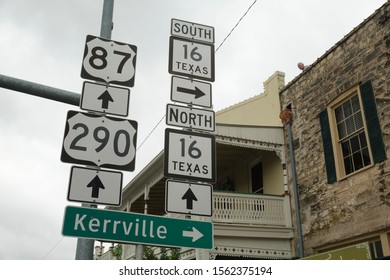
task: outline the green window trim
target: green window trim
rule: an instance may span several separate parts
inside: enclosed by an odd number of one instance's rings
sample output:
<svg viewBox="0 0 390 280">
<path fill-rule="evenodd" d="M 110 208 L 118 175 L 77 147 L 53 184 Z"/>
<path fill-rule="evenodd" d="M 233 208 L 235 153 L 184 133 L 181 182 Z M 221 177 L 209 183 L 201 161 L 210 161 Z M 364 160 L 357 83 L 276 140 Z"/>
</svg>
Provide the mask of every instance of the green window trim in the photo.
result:
<svg viewBox="0 0 390 280">
<path fill-rule="evenodd" d="M 321 112 L 319 116 L 321 128 L 322 136 L 322 140 L 324 152 L 326 169 L 327 173 L 327 178 L 329 185 L 337 180 L 336 173 L 335 161 L 334 157 L 332 141 L 331 136 L 331 132 L 329 122 L 328 114 L 326 108 L 325 110 Z"/>
<path fill-rule="evenodd" d="M 382 161 L 386 159 L 386 155 L 385 146 L 383 141 L 382 132 L 380 125 L 379 120 L 377 113 L 377 108 L 371 81 L 369 81 L 359 86 L 365 115 L 365 116 L 371 150 L 374 162 L 377 163 Z"/>
</svg>

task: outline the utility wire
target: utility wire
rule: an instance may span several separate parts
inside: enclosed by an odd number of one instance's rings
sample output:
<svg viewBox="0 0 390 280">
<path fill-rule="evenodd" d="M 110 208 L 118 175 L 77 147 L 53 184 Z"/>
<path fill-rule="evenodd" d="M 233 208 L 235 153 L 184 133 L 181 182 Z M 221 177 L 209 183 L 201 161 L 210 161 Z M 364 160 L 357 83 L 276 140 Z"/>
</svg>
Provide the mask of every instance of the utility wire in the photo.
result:
<svg viewBox="0 0 390 280">
<path fill-rule="evenodd" d="M 46 258 L 59 244 L 64 238 L 63 235 L 56 243 L 52 248 L 42 259 L 42 260 L 46 259 Z"/>
<path fill-rule="evenodd" d="M 230 36 L 237 26 L 240 24 L 243 19 L 248 13 L 251 8 L 256 4 L 257 0 L 255 0 L 249 7 L 247 10 L 227 35 L 223 40 L 220 45 L 216 48 L 215 53 L 220 49 L 225 42 Z M 153 128 L 151 131 L 139 146 L 138 145 L 137 152 L 141 147 L 148 139 L 155 130 L 166 116 L 165 114 Z"/>
<path fill-rule="evenodd" d="M 256 4 L 257 0 L 255 0 L 249 7 L 242 17 L 239 20 L 236 24 L 231 30 L 228 34 L 224 39 L 220 45 L 219 45 L 215 51 L 215 54 L 219 49 L 230 36 L 234 30 L 240 23 L 242 20 L 247 14 L 252 7 Z"/>
<path fill-rule="evenodd" d="M 138 151 L 147 140 L 155 130 L 160 124 L 165 117 L 167 115 L 164 115 L 153 128 L 143 141 L 137 148 L 136 151 Z"/>
</svg>

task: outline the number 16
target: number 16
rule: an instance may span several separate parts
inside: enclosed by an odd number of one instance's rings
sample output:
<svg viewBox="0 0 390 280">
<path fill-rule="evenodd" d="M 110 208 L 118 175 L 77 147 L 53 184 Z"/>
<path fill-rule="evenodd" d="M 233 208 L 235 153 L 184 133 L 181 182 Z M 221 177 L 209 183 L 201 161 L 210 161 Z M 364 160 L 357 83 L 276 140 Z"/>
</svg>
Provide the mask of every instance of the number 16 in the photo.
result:
<svg viewBox="0 0 390 280">
<path fill-rule="evenodd" d="M 194 141 L 192 141 L 188 148 L 188 155 L 193 158 L 196 159 L 200 158 L 202 154 L 200 149 L 194 146 L 198 143 L 197 142 L 195 139 Z M 184 157 L 185 157 L 186 151 L 185 153 L 186 147 L 185 138 L 181 138 L 180 140 L 181 144 L 181 156 Z"/>
<path fill-rule="evenodd" d="M 190 58 L 195 61 L 199 61 L 202 60 L 202 56 L 198 51 L 197 53 L 198 47 L 194 47 L 191 51 L 190 54 Z M 184 58 L 187 59 L 188 59 L 188 45 L 183 45 L 184 51 Z"/>
</svg>

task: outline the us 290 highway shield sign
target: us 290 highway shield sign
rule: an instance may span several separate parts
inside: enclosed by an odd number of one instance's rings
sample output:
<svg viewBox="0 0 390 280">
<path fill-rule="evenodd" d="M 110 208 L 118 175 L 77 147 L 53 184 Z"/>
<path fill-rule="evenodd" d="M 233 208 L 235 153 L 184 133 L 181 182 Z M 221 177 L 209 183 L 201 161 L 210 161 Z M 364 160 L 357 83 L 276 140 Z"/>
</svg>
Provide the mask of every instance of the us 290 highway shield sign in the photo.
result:
<svg viewBox="0 0 390 280">
<path fill-rule="evenodd" d="M 129 171 L 133 171 L 135 167 L 137 125 L 136 121 L 73 111 L 68 112 L 62 151 L 61 160 L 64 162 L 89 165 Z"/>
</svg>

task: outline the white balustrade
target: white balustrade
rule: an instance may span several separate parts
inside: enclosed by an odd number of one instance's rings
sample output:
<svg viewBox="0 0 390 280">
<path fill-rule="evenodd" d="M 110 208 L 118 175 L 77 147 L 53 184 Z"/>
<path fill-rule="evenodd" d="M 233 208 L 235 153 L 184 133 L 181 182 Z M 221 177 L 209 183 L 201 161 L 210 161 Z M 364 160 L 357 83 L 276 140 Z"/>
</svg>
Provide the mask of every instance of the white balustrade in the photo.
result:
<svg viewBox="0 0 390 280">
<path fill-rule="evenodd" d="M 286 212 L 284 200 L 285 200 L 284 196 L 277 196 L 263 195 L 219 192 L 215 191 L 213 194 L 214 206 L 214 213 L 212 218 L 212 222 L 231 223 L 263 224 L 286 226 Z"/>
</svg>

